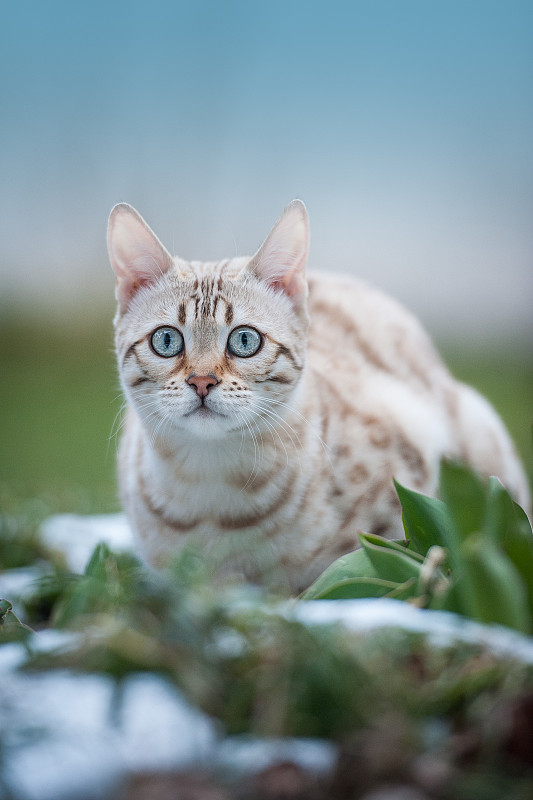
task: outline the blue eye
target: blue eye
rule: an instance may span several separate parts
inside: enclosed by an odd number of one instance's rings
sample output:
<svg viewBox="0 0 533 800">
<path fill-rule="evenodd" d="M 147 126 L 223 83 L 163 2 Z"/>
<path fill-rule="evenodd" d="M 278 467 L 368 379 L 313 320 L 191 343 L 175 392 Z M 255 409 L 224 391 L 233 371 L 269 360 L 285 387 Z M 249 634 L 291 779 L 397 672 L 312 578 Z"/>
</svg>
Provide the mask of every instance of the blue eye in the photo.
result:
<svg viewBox="0 0 533 800">
<path fill-rule="evenodd" d="M 245 326 L 241 326 L 232 331 L 228 339 L 227 347 L 230 352 L 239 357 L 244 358 L 250 357 L 257 353 L 261 346 L 262 342 L 262 336 L 253 328 Z"/>
<path fill-rule="evenodd" d="M 151 340 L 152 347 L 156 354 L 166 358 L 173 357 L 182 351 L 184 346 L 183 336 L 179 331 L 171 327 L 164 326 L 156 329 L 152 335 Z"/>
</svg>

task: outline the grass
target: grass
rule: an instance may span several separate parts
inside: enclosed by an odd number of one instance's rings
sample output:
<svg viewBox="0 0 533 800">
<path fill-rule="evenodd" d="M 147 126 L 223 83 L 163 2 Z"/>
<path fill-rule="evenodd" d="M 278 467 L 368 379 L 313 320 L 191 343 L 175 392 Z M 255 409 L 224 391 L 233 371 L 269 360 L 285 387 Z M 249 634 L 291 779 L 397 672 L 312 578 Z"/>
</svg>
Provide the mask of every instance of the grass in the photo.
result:
<svg viewBox="0 0 533 800">
<path fill-rule="evenodd" d="M 117 508 L 115 470 L 116 439 L 112 437 L 113 425 L 122 405 L 112 349 L 112 328 L 109 317 L 51 324 L 31 319 L 4 322 L 0 329 L 0 362 L 2 366 L 2 380 L 0 384 L 0 403 L 2 410 L 0 481 L 5 496 L 18 499 L 40 497 L 46 500 L 54 511 L 109 511 Z"/>
<path fill-rule="evenodd" d="M 50 511 L 105 512 L 118 509 L 115 470 L 117 438 L 114 434 L 120 417 L 121 399 L 112 346 L 112 308 L 100 314 L 79 314 L 63 320 L 41 320 L 27 310 L 11 314 L 0 323 L 0 361 L 2 378 L 0 384 L 1 429 L 0 436 L 0 502 L 4 505 L 38 497 Z M 533 363 L 514 348 L 475 352 L 463 347 L 449 347 L 444 354 L 455 374 L 480 389 L 497 407 L 509 428 L 533 481 L 533 450 L 531 446 L 531 427 L 533 412 Z"/>
<path fill-rule="evenodd" d="M 458 344 L 452 345 L 444 345 L 442 349 L 443 355 L 455 376 L 475 387 L 490 400 L 502 417 L 514 441 L 533 486 L 533 355 L 530 344 L 522 346 L 500 344 L 494 347 L 490 343 L 484 348 Z"/>
</svg>

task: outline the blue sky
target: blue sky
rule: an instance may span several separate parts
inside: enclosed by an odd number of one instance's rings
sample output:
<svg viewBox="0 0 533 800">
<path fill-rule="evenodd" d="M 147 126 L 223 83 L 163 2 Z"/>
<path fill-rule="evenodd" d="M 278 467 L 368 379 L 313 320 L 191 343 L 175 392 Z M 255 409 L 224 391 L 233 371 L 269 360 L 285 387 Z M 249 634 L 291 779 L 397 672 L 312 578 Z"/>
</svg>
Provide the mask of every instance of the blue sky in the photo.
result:
<svg viewBox="0 0 533 800">
<path fill-rule="evenodd" d="M 230 2 L 27 2 L 20 0 L 3 8 L 0 35 L 1 111 L 0 290 L 5 297 L 32 297 L 52 309 L 71 299 L 95 302 L 113 291 L 105 250 L 105 222 L 112 204 L 125 199 L 138 207 L 171 249 L 191 259 L 254 251 L 287 201 L 298 195 L 308 203 L 312 226 L 311 266 L 346 271 L 369 278 L 403 298 L 431 324 L 525 331 L 531 322 L 533 226 L 533 3 L 520 0 L 357 0 L 350 2 Z"/>
</svg>

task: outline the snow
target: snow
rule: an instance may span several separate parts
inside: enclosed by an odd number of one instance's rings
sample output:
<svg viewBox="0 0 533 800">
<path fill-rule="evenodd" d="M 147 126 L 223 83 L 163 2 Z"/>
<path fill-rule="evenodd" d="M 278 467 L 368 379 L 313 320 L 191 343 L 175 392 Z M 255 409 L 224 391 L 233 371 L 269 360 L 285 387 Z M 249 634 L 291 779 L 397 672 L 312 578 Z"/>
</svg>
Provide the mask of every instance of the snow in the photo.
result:
<svg viewBox="0 0 533 800">
<path fill-rule="evenodd" d="M 485 625 L 449 612 L 422 609 L 398 600 L 383 598 L 375 598 L 355 600 L 322 600 L 300 603 L 288 610 L 287 616 L 308 625 L 319 625 L 341 623 L 347 630 L 357 633 L 367 632 L 381 628 L 397 628 L 407 631 L 425 634 L 432 645 L 436 647 L 446 647 L 459 642 L 483 647 L 496 655 L 507 656 L 520 661 L 525 664 L 533 664 L 533 639 L 510 629 L 495 625 Z"/>
<path fill-rule="evenodd" d="M 87 798 L 112 797 L 131 772 L 143 770 L 176 769 L 207 764 L 212 757 L 218 736 L 215 724 L 208 716 L 191 707 L 174 687 L 162 677 L 150 674 L 131 675 L 119 690 L 110 676 L 77 674 L 67 670 L 52 670 L 40 673 L 13 672 L 0 685 L 0 716 L 2 720 L 2 741 L 4 760 L 4 780 L 16 800 L 60 800 L 64 798 Z M 12 652 L 21 645 L 8 645 L 8 660 L 17 665 Z M 1 666 L 5 668 L 7 659 L 2 659 Z"/>
<path fill-rule="evenodd" d="M 115 551 L 124 551 L 133 547 L 132 534 L 126 516 L 122 514 L 113 514 L 86 516 L 71 514 L 59 514 L 51 517 L 44 522 L 40 530 L 40 536 L 43 542 L 48 548 L 61 552 L 65 558 L 68 566 L 73 572 L 83 573 L 90 556 L 98 543 L 105 542 Z"/>
<path fill-rule="evenodd" d="M 333 769 L 337 753 L 337 748 L 333 743 L 321 740 L 296 738 L 290 739 L 247 736 L 228 737 L 220 743 L 217 753 L 217 764 L 236 774 L 246 774 L 263 770 L 273 763 L 283 761 L 292 761 L 304 769 L 316 774 L 325 774 Z"/>
</svg>

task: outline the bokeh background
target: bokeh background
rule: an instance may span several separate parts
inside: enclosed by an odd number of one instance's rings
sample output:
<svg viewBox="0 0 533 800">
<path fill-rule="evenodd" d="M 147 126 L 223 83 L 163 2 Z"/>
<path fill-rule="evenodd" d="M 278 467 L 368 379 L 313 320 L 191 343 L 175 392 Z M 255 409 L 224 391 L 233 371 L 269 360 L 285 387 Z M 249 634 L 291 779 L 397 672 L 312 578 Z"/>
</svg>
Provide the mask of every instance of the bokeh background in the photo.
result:
<svg viewBox="0 0 533 800">
<path fill-rule="evenodd" d="M 533 3 L 529 0 L 360 0 L 345 1 L 164 0 L 79 3 L 19 0 L 3 4 L 0 28 L 0 427 L 0 498 L 5 506 L 35 497 L 50 510 L 107 510 L 117 508 L 114 467 L 121 403 L 112 354 L 113 281 L 105 250 L 105 226 L 110 207 L 120 200 L 136 205 L 172 252 L 191 258 L 209 259 L 255 251 L 288 200 L 298 196 L 307 202 L 312 224 L 311 268 L 346 271 L 368 278 L 400 298 L 422 318 L 457 374 L 485 390 L 504 416 L 530 469 L 533 405 L 533 266 Z"/>
</svg>

